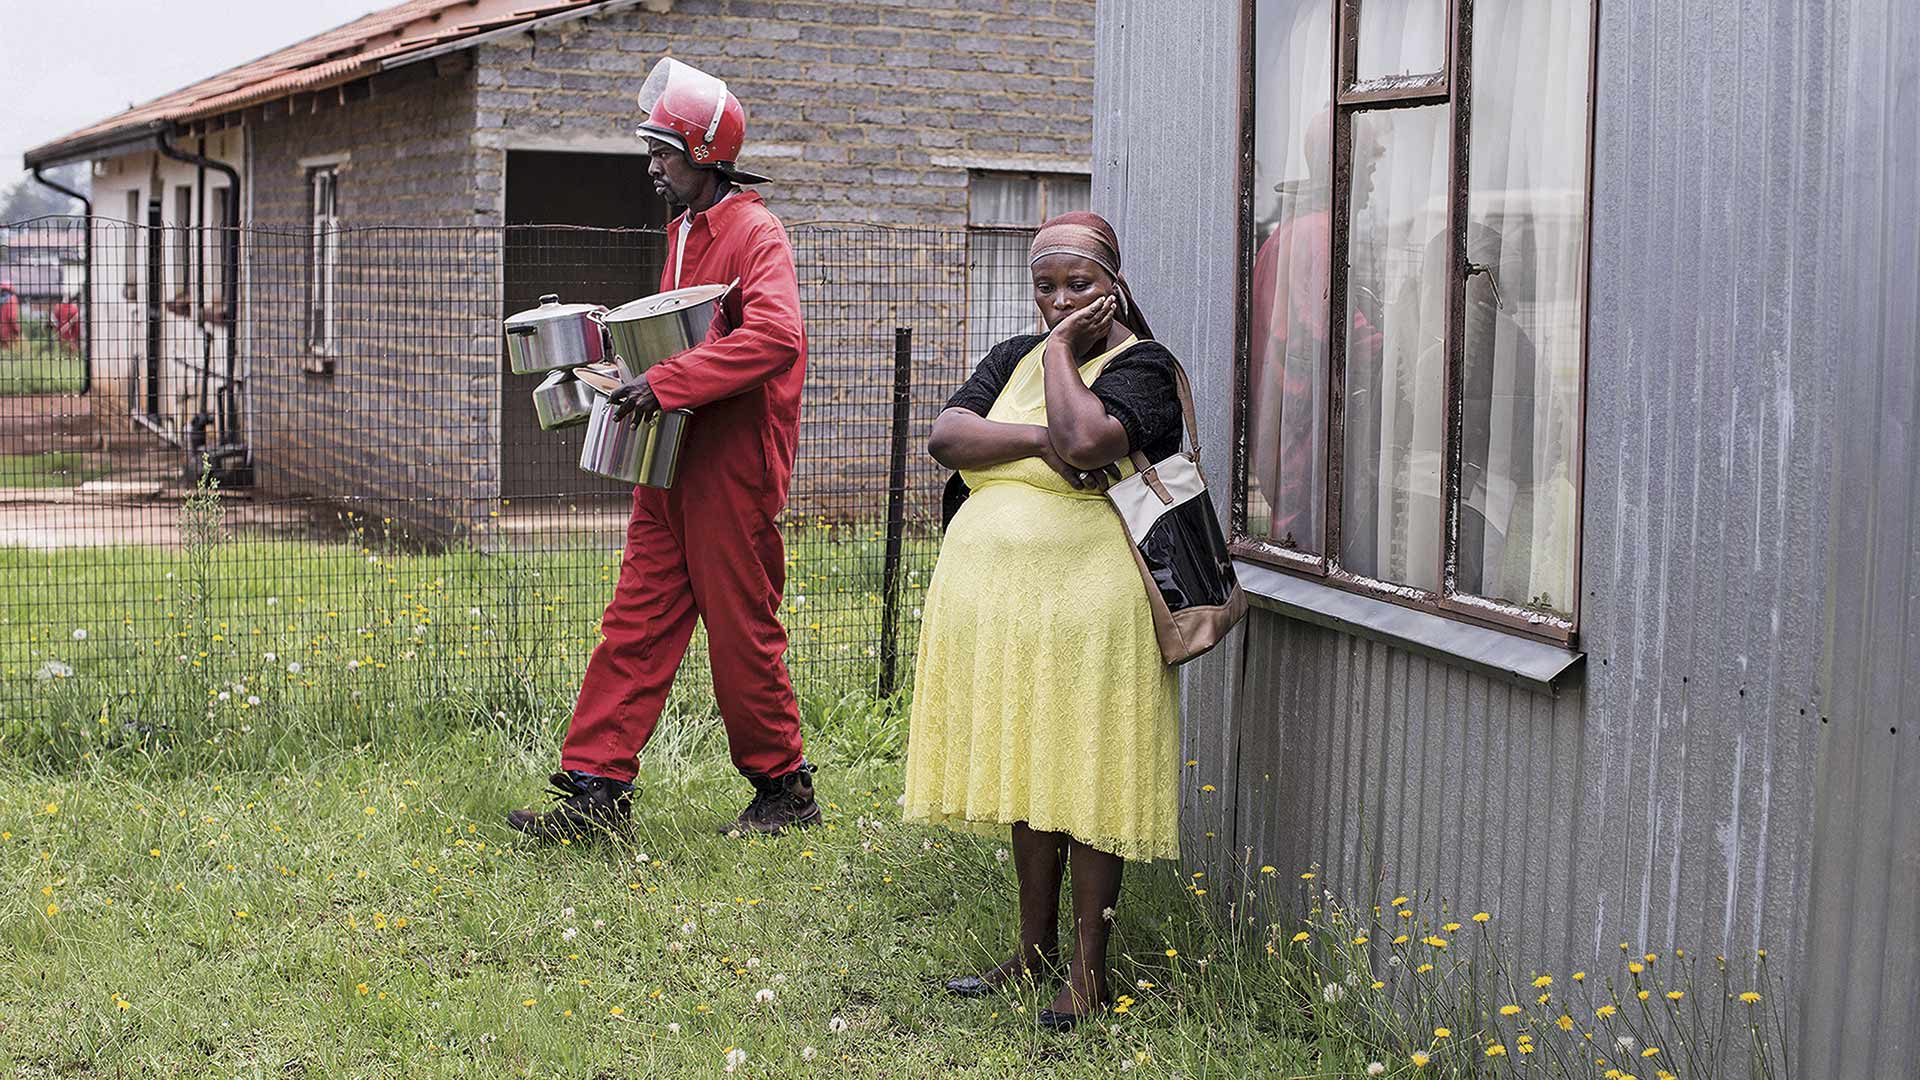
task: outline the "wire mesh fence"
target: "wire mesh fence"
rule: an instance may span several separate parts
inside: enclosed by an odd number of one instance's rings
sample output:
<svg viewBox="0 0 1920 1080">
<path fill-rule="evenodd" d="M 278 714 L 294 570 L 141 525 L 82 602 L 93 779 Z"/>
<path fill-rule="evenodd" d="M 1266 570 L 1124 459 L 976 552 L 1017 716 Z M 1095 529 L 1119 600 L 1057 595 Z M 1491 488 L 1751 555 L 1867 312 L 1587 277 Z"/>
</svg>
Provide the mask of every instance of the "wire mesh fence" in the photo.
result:
<svg viewBox="0 0 1920 1080">
<path fill-rule="evenodd" d="M 547 295 L 610 306 L 656 291 L 666 244 L 663 232 L 546 226 L 195 229 L 54 217 L 0 228 L 0 572 L 0 713 L 15 723 L 160 727 L 209 721 L 268 726 L 283 709 L 352 719 L 383 711 L 451 708 L 478 716 L 569 707 L 616 576 L 632 488 L 579 469 L 581 429 L 541 430 L 529 394 L 540 379 L 508 370 L 500 320 Z M 1032 320 L 1022 249 L 966 229 L 801 224 L 791 229 L 810 345 L 798 461 L 786 515 L 788 661 L 803 695 L 887 692 L 909 678 L 920 603 L 937 545 L 940 468 L 923 453 L 931 421 L 980 353 Z M 698 638 L 674 693 L 682 703 L 711 689 Z"/>
</svg>

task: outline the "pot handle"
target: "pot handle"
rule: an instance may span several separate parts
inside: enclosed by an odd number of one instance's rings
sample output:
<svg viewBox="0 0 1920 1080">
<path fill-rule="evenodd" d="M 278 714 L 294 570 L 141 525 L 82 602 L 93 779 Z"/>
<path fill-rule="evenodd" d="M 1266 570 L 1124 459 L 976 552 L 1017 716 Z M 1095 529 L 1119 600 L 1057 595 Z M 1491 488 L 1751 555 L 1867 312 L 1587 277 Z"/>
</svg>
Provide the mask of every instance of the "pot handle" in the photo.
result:
<svg viewBox="0 0 1920 1080">
<path fill-rule="evenodd" d="M 526 336 L 536 334 L 538 329 L 537 325 L 530 323 L 524 323 L 507 327 L 505 332 L 511 336 Z"/>
</svg>

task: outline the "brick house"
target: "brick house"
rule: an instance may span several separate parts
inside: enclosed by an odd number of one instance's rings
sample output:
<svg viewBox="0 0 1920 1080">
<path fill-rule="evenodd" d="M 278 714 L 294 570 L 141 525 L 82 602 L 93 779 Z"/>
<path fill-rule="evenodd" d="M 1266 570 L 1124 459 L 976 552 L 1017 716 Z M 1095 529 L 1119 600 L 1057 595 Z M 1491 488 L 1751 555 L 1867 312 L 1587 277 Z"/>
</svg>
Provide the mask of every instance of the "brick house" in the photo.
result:
<svg viewBox="0 0 1920 1080">
<path fill-rule="evenodd" d="M 96 239 L 92 317 L 101 392 L 176 440 L 221 386 L 222 437 L 247 444 L 258 485 L 272 493 L 342 495 L 424 509 L 435 532 L 483 519 L 492 499 L 593 490 L 570 464 L 577 441 L 535 429 L 526 391 L 537 381 L 504 372 L 497 319 L 548 292 L 610 306 L 654 290 L 666 209 L 644 179 L 644 144 L 633 136 L 636 90 L 652 63 L 669 52 L 724 77 L 749 112 L 745 166 L 777 179 L 763 194 L 785 221 L 874 223 L 913 230 L 794 230 L 824 401 L 876 379 L 872 359 L 890 349 L 893 325 L 914 325 L 949 355 L 1032 317 L 1021 295 L 985 278 L 984 268 L 1023 243 L 1016 230 L 1089 198 L 1093 0 L 1006 0 L 995 4 L 831 3 L 806 0 L 625 0 L 528 5 L 528 0 L 408 0 L 28 151 L 29 167 L 91 160 Z M 885 311 L 861 282 L 899 284 L 905 266 L 925 285 L 893 290 Z M 241 223 L 237 274 L 226 267 L 218 225 Z M 621 235 L 533 225 L 637 229 Z"/>
</svg>

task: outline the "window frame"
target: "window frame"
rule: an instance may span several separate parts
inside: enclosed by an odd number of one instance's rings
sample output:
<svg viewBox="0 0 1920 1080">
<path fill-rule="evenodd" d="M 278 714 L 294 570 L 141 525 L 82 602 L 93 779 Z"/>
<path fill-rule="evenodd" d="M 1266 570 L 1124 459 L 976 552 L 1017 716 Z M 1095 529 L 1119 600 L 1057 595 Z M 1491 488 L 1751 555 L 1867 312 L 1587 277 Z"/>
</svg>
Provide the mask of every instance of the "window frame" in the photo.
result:
<svg viewBox="0 0 1920 1080">
<path fill-rule="evenodd" d="M 976 316 L 974 305 L 975 248 L 974 240 L 976 236 L 1022 237 L 1030 240 L 1042 223 L 1058 214 L 1053 205 L 1057 186 L 1064 182 L 1086 185 L 1090 205 L 1092 176 L 1088 173 L 1065 171 L 1052 172 L 1027 169 L 995 169 L 969 168 L 967 172 L 967 203 L 965 233 L 965 322 L 962 332 L 971 365 L 980 358 L 972 322 Z M 983 177 L 1024 180 L 1038 185 L 1039 220 L 1026 223 L 998 222 L 975 222 L 976 179 Z M 1031 322 L 1037 329 L 1040 319 L 1036 311 Z"/>
<path fill-rule="evenodd" d="M 1440 73 L 1355 81 L 1360 0 L 1330 0 L 1332 117 L 1328 311 L 1325 491 L 1319 554 L 1302 553 L 1250 535 L 1247 511 L 1252 340 L 1256 91 L 1256 0 L 1243 0 L 1241 9 L 1238 285 L 1232 419 L 1234 440 L 1229 549 L 1234 556 L 1398 605 L 1567 647 L 1576 646 L 1581 612 L 1592 284 L 1593 188 L 1601 0 L 1585 0 L 1589 4 L 1582 255 L 1579 391 L 1574 526 L 1568 615 L 1563 616 L 1456 590 L 1463 406 L 1459 391 L 1465 344 L 1465 285 L 1472 272 L 1448 274 L 1443 392 L 1442 519 L 1439 592 L 1354 574 L 1340 566 L 1347 328 L 1348 266 L 1353 116 L 1357 113 L 1447 104 L 1450 132 L 1447 217 L 1449 266 L 1463 267 L 1470 173 L 1473 0 L 1446 0 L 1446 58 Z"/>
<path fill-rule="evenodd" d="M 309 235 L 304 271 L 306 302 L 304 325 L 305 346 L 310 358 L 305 368 L 312 373 L 329 375 L 333 373 L 337 344 L 334 314 L 337 297 L 339 164 L 330 163 L 311 166 L 306 171 Z M 322 217 L 320 201 L 321 180 L 326 180 L 328 198 L 327 213 Z"/>
</svg>

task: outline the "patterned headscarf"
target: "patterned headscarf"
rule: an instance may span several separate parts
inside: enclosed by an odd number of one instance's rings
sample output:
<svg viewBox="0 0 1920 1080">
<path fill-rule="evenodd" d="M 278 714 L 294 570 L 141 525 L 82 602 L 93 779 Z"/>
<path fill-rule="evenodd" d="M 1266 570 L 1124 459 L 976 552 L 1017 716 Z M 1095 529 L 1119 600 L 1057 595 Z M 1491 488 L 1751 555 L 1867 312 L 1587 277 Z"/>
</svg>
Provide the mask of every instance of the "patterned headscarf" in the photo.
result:
<svg viewBox="0 0 1920 1080">
<path fill-rule="evenodd" d="M 1117 237 L 1111 225 L 1097 213 L 1077 211 L 1057 216 L 1042 224 L 1029 247 L 1029 265 L 1051 254 L 1071 254 L 1087 258 L 1099 265 L 1115 279 L 1122 303 L 1120 317 L 1141 339 L 1153 339 L 1153 333 L 1134 300 L 1128 283 L 1120 269 L 1121 263 Z"/>
</svg>

